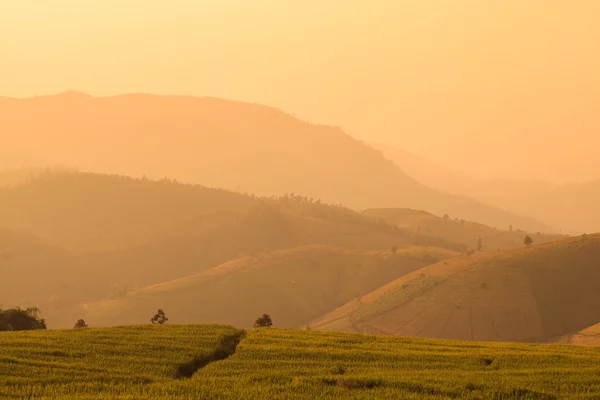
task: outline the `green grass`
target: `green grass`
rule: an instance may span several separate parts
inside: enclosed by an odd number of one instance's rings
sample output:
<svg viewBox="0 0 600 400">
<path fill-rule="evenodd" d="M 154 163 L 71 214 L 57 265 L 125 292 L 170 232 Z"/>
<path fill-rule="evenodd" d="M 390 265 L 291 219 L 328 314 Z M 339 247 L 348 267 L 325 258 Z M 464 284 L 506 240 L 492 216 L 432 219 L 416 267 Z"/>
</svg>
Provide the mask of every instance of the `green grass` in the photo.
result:
<svg viewBox="0 0 600 400">
<path fill-rule="evenodd" d="M 308 331 L 274 329 L 250 330 L 230 358 L 208 364 L 189 378 L 178 375 L 179 367 L 199 357 L 210 357 L 225 338 L 242 332 L 230 327 L 212 325 L 188 326 L 154 326 L 20 333 L 3 333 L 0 337 L 0 399 L 338 399 L 572 399 L 600 399 L 600 350 L 563 345 L 536 345 L 447 341 Z"/>
<path fill-rule="evenodd" d="M 0 334 L 0 399 L 20 398 L 51 399 L 84 398 L 115 398 L 144 393 L 144 388 L 166 385 L 183 379 L 187 368 L 197 360 L 209 359 L 225 337 L 238 333 L 238 329 L 217 325 L 187 326 L 183 325 L 161 326 L 148 326 L 20 332 L 7 332 Z"/>
</svg>

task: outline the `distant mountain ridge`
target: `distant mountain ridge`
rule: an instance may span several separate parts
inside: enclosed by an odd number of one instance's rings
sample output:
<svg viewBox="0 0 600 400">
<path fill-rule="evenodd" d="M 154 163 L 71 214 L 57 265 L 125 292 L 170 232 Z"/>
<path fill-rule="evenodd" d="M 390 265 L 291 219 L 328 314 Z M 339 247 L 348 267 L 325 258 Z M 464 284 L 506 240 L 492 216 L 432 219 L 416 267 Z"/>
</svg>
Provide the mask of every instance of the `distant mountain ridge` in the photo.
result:
<svg viewBox="0 0 600 400">
<path fill-rule="evenodd" d="M 0 130 L 8 133 L 6 143 L 0 143 L 0 167 L 65 164 L 84 170 L 159 178 L 165 176 L 183 181 L 265 195 L 278 195 L 294 192 L 335 204 L 340 203 L 356 209 L 379 207 L 397 207 L 423 209 L 439 215 L 445 214 L 503 228 L 510 225 L 532 231 L 551 231 L 549 226 L 534 219 L 516 215 L 465 197 L 445 194 L 419 184 L 376 150 L 344 133 L 341 129 L 307 123 L 270 107 L 211 98 L 134 94 L 102 98 L 94 98 L 74 91 L 57 95 L 26 99 L 0 99 Z"/>
<path fill-rule="evenodd" d="M 532 216 L 552 225 L 555 230 L 575 234 L 600 232 L 600 211 L 596 208 L 600 201 L 600 179 L 592 181 L 563 184 L 557 184 L 541 181 L 527 180 L 527 171 L 523 171 L 524 180 L 489 179 L 450 168 L 393 146 L 382 144 L 374 144 L 381 152 L 413 178 L 431 187 L 451 194 L 468 196 L 503 209 L 508 209 L 519 214 Z"/>
</svg>

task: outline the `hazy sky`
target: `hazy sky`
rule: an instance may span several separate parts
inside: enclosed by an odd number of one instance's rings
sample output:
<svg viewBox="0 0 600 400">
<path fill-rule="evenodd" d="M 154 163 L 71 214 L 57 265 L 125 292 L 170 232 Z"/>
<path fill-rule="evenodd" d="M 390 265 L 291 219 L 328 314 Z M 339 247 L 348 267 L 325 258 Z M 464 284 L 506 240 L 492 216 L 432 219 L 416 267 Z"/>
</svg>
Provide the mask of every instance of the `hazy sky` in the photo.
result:
<svg viewBox="0 0 600 400">
<path fill-rule="evenodd" d="M 342 126 L 347 132 L 364 139 L 392 143 L 459 168 L 476 170 L 485 174 L 519 176 L 528 163 L 531 174 L 559 180 L 572 178 L 579 169 L 588 177 L 600 177 L 600 170 L 589 160 L 600 155 L 600 0 L 585 0 L 151 0 L 0 0 L 0 95 L 19 97 L 55 93 L 70 89 L 101 95 L 137 92 L 204 95 L 262 103 L 283 109 L 307 120 Z"/>
</svg>

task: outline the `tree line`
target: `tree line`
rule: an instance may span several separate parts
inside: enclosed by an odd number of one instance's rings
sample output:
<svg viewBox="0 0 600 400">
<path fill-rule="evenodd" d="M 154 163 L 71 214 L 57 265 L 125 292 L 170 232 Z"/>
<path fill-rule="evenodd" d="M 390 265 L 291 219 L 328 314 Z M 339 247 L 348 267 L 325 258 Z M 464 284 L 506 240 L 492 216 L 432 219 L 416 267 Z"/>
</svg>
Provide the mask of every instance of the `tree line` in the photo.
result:
<svg viewBox="0 0 600 400">
<path fill-rule="evenodd" d="M 37 308 L 33 307 L 24 309 L 17 307 L 9 309 L 4 309 L 0 305 L 0 331 L 19 331 L 47 329 L 46 320 L 41 317 L 41 311 Z M 163 309 L 158 309 L 157 313 L 150 319 L 151 324 L 164 325 L 169 319 Z M 253 328 L 267 327 L 271 327 L 273 323 L 271 318 L 268 314 L 264 314 L 255 321 Z M 78 319 L 74 326 L 74 329 L 80 329 L 89 327 L 84 319 Z"/>
</svg>

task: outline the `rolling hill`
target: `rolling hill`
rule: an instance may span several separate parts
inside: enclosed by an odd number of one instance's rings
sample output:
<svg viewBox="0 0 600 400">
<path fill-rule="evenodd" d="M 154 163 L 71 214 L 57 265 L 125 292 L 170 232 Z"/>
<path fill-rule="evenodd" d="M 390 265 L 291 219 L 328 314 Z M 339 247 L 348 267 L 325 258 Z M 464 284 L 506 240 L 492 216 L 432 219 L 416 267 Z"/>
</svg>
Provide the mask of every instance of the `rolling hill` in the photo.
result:
<svg viewBox="0 0 600 400">
<path fill-rule="evenodd" d="M 166 180 L 158 181 L 88 173 L 48 172 L 20 184 L 0 189 L 0 219 L 10 229 L 41 238 L 62 257 L 57 261 L 32 244 L 22 247 L 21 275 L 7 275 L 7 284 L 17 289 L 11 303 L 30 304 L 33 298 L 53 327 L 69 326 L 85 312 L 77 304 L 88 304 L 86 315 L 98 324 L 146 322 L 148 311 L 158 307 L 169 308 L 180 321 L 232 323 L 247 326 L 248 317 L 277 305 L 273 312 L 284 326 L 293 327 L 303 324 L 412 271 L 467 251 L 476 234 L 484 232 L 504 238 L 502 244 L 508 247 L 523 246 L 508 240 L 517 234 L 520 241 L 523 233 L 508 234 L 482 225 L 445 219 L 412 210 L 368 210 L 361 213 L 297 195 L 263 198 Z M 189 304 L 214 304 L 205 314 Z M 248 300 L 241 306 L 232 294 L 245 293 Z M 44 277 L 29 284 L 23 284 L 32 276 Z M 265 286 L 274 282 L 274 286 L 264 296 Z M 302 285 L 289 285 L 289 281 L 306 282 Z M 549 239 L 545 236 L 535 237 L 536 242 Z"/>
<path fill-rule="evenodd" d="M 51 326 L 70 326 L 79 313 L 76 305 L 81 303 L 123 298 L 137 289 L 199 274 L 226 262 L 284 250 L 277 265 L 281 267 L 294 262 L 296 249 L 327 247 L 335 248 L 349 265 L 360 264 L 363 257 L 374 258 L 395 248 L 403 249 L 414 247 L 414 239 L 402 229 L 343 207 L 329 205 L 297 195 L 288 195 L 277 198 L 261 198 L 193 185 L 186 185 L 167 180 L 159 181 L 87 173 L 47 172 L 25 182 L 0 189 L 0 220 L 12 231 L 23 232 L 3 235 L 0 247 L 12 261 L 2 263 L 5 291 L 0 294 L 0 304 L 34 305 L 42 309 Z M 409 270 L 400 268 L 386 274 L 376 272 L 373 283 L 367 279 L 357 282 L 357 286 L 365 284 L 364 290 L 356 289 L 356 293 L 363 294 Z M 455 254 L 453 249 L 461 248 L 461 244 L 446 240 L 442 244 L 447 247 L 446 254 Z M 21 242 L 18 253 L 11 244 L 17 235 L 33 239 Z M 432 254 L 410 267 L 417 268 L 437 260 Z M 317 260 L 321 252 L 306 250 L 305 257 Z M 330 279 L 323 287 L 324 291 L 336 284 Z M 266 269 L 268 275 L 276 276 L 277 270 Z M 418 257 L 436 250 L 429 250 L 414 256 Z M 340 277 L 341 281 L 351 279 L 352 275 Z M 322 314 L 330 310 L 319 309 Z M 342 269 L 340 273 L 351 273 Z"/>
<path fill-rule="evenodd" d="M 507 230 L 500 230 L 476 222 L 454 219 L 448 216 L 441 218 L 433 215 L 425 211 L 405 209 L 370 209 L 363 211 L 363 214 L 380 219 L 409 233 L 412 237 L 415 244 L 429 245 L 450 248 L 450 244 L 445 243 L 450 240 L 453 242 L 462 244 L 464 250 L 455 249 L 462 252 L 477 249 L 480 239 L 483 251 L 492 251 L 510 249 L 522 247 L 525 235 L 531 236 L 535 243 L 543 243 L 565 237 L 560 235 L 526 232 L 519 229 Z"/>
<path fill-rule="evenodd" d="M 504 179 L 491 179 L 455 170 L 388 145 L 378 144 L 374 146 L 381 150 L 383 155 L 392 161 L 414 179 L 428 186 L 451 194 L 468 196 L 504 210 L 510 210 L 518 214 L 532 216 L 549 224 L 557 230 L 567 233 L 580 234 L 600 231 L 600 212 L 596 212 L 596 206 L 600 201 L 600 179 L 589 181 L 558 184 L 528 179 L 526 170 L 523 174 L 523 180 L 519 181 Z M 515 228 L 523 228 L 516 225 Z"/>
<path fill-rule="evenodd" d="M 407 275 L 349 303 L 310 324 L 315 329 L 430 337 L 473 340 L 545 342 L 580 330 L 597 322 L 600 311 L 600 234 L 581 237 L 576 237 L 520 249 L 475 254 L 452 259 L 426 267 Z"/>
<path fill-rule="evenodd" d="M 413 247 L 399 250 L 394 254 L 349 250 L 326 246 L 310 246 L 269 252 L 232 260 L 205 272 L 143 288 L 130 292 L 124 298 L 83 305 L 82 313 L 87 321 L 96 325 L 112 325 L 136 323 L 145 323 L 149 318 L 148 313 L 159 307 L 168 311 L 170 320 L 185 323 L 199 321 L 210 323 L 223 323 L 243 327 L 250 327 L 256 317 L 267 311 L 281 327 L 298 327 L 352 299 L 395 279 L 429 264 L 434 260 L 452 257 L 457 254 L 449 250 Z"/>
<path fill-rule="evenodd" d="M 77 92 L 68 92 L 59 95 L 25 99 L 0 99 L 0 131 L 8 132 L 7 143 L 0 145 L 0 167 L 66 164 L 82 170 L 159 178 L 168 176 L 182 181 L 255 193 L 259 195 L 280 195 L 293 192 L 320 199 L 329 204 L 342 203 L 352 208 L 401 207 L 424 209 L 439 215 L 448 214 L 498 227 L 512 225 L 532 231 L 549 231 L 548 226 L 534 219 L 522 217 L 464 197 L 445 194 L 417 183 L 374 149 L 354 139 L 337 128 L 306 123 L 270 107 L 215 99 L 174 96 L 157 96 L 136 94 L 102 98 L 94 98 Z"/>
<path fill-rule="evenodd" d="M 60 297 L 71 296 L 77 296 L 81 298 L 82 294 L 78 289 L 76 283 L 81 281 L 82 270 L 70 253 L 58 247 L 53 246 L 34 236 L 20 233 L 0 227 L 0 305 L 10 307 L 19 305 L 23 307 L 34 306 L 43 306 Z"/>
<path fill-rule="evenodd" d="M 76 251 L 107 249 L 126 247 L 136 243 L 145 243 L 146 237 L 157 230 L 167 230 L 177 223 L 182 223 L 194 217 L 220 211 L 244 211 L 259 203 L 258 199 L 230 192 L 208 188 L 197 185 L 183 185 L 169 180 L 159 181 L 88 173 L 48 172 L 22 184 L 0 190 L 0 221 L 7 227 L 36 235 L 51 243 Z"/>
</svg>

